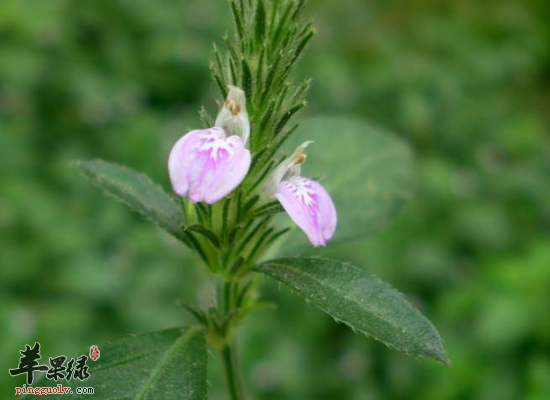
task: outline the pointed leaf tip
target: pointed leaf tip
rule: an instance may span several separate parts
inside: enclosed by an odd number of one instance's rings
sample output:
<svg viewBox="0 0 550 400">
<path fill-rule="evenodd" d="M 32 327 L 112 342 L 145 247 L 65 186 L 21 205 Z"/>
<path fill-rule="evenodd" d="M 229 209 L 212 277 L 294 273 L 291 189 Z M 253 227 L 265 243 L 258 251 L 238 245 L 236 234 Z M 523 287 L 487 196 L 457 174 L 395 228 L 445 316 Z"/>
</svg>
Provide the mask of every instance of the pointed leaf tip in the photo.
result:
<svg viewBox="0 0 550 400">
<path fill-rule="evenodd" d="M 337 320 L 347 325 L 354 330 L 381 341 L 389 347 L 417 357 L 430 357 L 447 365 L 451 364 L 446 355 L 440 336 L 431 322 L 406 300 L 402 294 L 377 278 L 369 275 L 349 264 L 322 258 L 300 258 L 296 257 L 272 260 L 259 264 L 255 269 L 287 285 L 297 293 Z"/>
</svg>

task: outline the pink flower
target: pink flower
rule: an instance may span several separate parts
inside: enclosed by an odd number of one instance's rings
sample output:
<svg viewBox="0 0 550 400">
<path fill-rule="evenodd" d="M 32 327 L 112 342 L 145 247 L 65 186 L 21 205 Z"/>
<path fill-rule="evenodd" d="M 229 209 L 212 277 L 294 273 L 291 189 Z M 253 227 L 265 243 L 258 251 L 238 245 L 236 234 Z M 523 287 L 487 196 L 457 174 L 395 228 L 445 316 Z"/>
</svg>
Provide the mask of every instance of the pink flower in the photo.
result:
<svg viewBox="0 0 550 400">
<path fill-rule="evenodd" d="M 183 197 L 188 196 L 193 203 L 203 201 L 209 204 L 213 204 L 225 197 L 240 184 L 248 172 L 251 160 L 251 156 L 242 139 L 235 135 L 227 137 L 224 130 L 218 127 L 208 129 L 191 131 L 178 140 L 170 154 L 168 164 L 169 173 L 174 192 Z"/>
<path fill-rule="evenodd" d="M 203 201 L 209 204 L 213 204 L 225 197 L 237 187 L 245 177 L 249 169 L 251 161 L 250 151 L 245 146 L 250 133 L 250 125 L 246 108 L 244 91 L 236 87 L 230 86 L 227 98 L 216 120 L 216 127 L 208 129 L 191 131 L 178 140 L 171 151 L 168 162 L 169 174 L 174 191 L 183 198 L 188 196 L 193 203 Z"/>
<path fill-rule="evenodd" d="M 337 214 L 333 203 L 329 195 L 322 185 L 317 182 L 300 176 L 300 167 L 306 159 L 305 148 L 313 142 L 306 142 L 297 148 L 294 154 L 277 167 L 264 189 L 264 194 L 277 199 L 291 218 L 306 234 L 314 247 L 325 246 L 334 234 L 337 223 Z"/>
</svg>

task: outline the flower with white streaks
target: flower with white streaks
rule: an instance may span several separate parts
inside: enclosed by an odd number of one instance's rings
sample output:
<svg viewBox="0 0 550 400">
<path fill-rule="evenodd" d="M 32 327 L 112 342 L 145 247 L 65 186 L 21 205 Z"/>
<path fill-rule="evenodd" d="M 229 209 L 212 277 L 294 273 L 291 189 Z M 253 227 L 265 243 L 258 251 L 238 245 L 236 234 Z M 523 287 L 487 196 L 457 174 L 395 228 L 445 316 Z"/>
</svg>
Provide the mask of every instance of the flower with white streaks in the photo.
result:
<svg viewBox="0 0 550 400">
<path fill-rule="evenodd" d="M 174 191 L 183 198 L 188 196 L 193 203 L 203 201 L 212 205 L 234 190 L 244 179 L 249 169 L 251 161 L 251 156 L 246 144 L 250 129 L 245 103 L 244 93 L 236 87 L 231 87 L 227 100 L 218 117 L 215 127 L 201 130 L 194 130 L 186 134 L 177 141 L 171 151 L 168 162 L 169 175 Z M 231 113 L 232 117 L 227 117 L 226 112 Z"/>
<path fill-rule="evenodd" d="M 333 237 L 337 223 L 337 214 L 333 203 L 329 195 L 322 185 L 315 181 L 300 176 L 301 166 L 306 159 L 305 148 L 313 142 L 309 141 L 299 146 L 291 156 L 280 164 L 275 170 L 264 188 L 263 196 L 275 197 L 281 204 L 291 218 L 306 234 L 314 247 L 323 246 Z"/>
</svg>

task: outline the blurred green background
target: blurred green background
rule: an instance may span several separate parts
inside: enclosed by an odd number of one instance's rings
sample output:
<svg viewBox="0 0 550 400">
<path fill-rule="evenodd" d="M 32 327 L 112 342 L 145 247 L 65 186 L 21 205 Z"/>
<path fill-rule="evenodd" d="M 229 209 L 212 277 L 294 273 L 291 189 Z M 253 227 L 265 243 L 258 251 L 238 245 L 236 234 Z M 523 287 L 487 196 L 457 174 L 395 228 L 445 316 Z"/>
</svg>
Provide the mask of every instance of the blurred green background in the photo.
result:
<svg viewBox="0 0 550 400">
<path fill-rule="evenodd" d="M 550 3 L 546 0 L 458 0 L 443 2 L 435 0 L 315 0 L 307 7 L 319 30 L 297 74 L 315 78 L 306 114 L 342 114 L 358 116 L 396 132 L 413 147 L 418 163 L 418 189 L 414 200 L 381 236 L 334 251 L 399 288 L 432 319 L 443 337 L 453 365 L 448 369 L 434 362 L 413 360 L 350 331 L 275 284 L 265 285 L 263 296 L 279 305 L 277 309 L 251 316 L 241 331 L 240 350 L 248 388 L 255 399 L 507 399 L 550 400 L 550 90 Z M 23 344 L 40 341 L 43 357 L 65 354 L 134 332 L 162 329 L 187 323 L 176 300 L 208 299 L 211 294 L 205 275 L 173 239 L 103 195 L 68 165 L 73 159 L 98 157 L 129 165 L 148 174 L 169 188 L 165 163 L 171 145 L 186 129 L 199 126 L 197 111 L 203 104 L 214 114 L 216 90 L 207 71 L 212 42 L 232 27 L 224 1 L 186 0 L 72 0 L 0 0 L 0 372 L 0 398 L 10 398 L 22 380 L 10 377 L 7 370 L 16 366 Z M 211 399 L 225 397 L 216 355 L 210 355 Z"/>
</svg>

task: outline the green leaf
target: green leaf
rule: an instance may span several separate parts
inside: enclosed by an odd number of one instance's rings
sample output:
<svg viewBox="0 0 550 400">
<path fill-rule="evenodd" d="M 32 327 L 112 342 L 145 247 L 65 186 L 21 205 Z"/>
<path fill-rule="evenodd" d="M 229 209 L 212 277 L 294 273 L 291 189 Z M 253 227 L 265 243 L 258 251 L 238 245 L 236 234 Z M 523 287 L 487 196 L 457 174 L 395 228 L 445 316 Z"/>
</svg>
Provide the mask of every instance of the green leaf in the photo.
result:
<svg viewBox="0 0 550 400">
<path fill-rule="evenodd" d="M 175 236 L 181 238 L 184 220 L 181 210 L 171 196 L 164 191 L 146 176 L 127 167 L 100 160 L 76 162 L 76 166 L 94 183 L 121 202 Z"/>
<path fill-rule="evenodd" d="M 262 272 L 289 286 L 293 290 L 340 322 L 349 326 L 354 330 L 376 339 L 395 349 L 414 356 L 434 358 L 446 364 L 449 362 L 445 354 L 440 337 L 433 325 L 397 291 L 387 284 L 349 264 L 323 258 L 285 258 L 265 262 L 255 267 L 256 271 Z"/>
<path fill-rule="evenodd" d="M 410 150 L 404 142 L 391 134 L 359 120 L 341 117 L 319 117 L 305 119 L 290 139 L 285 147 L 289 155 L 299 145 L 307 140 L 313 140 L 314 144 L 307 149 L 308 157 L 302 168 L 302 175 L 311 178 L 319 178 L 320 183 L 328 190 L 335 203 L 338 215 L 338 225 L 332 243 L 358 239 L 376 233 L 388 223 L 411 197 L 414 189 L 414 166 Z M 307 243 L 304 234 L 301 243 Z"/>
<path fill-rule="evenodd" d="M 108 400 L 146 400 L 169 399 L 203 400 L 207 398 L 206 373 L 206 364 L 207 354 L 205 337 L 202 329 L 197 327 L 186 329 L 178 328 L 132 336 L 109 344 L 99 345 L 100 357 L 95 361 L 88 359 L 88 363 L 90 378 L 83 381 L 73 379 L 68 382 L 64 380 L 57 381 L 42 379 L 34 385 L 40 387 L 55 387 L 60 384 L 72 388 L 73 395 L 47 395 L 48 399 L 57 400 L 81 399 L 83 395 L 76 394 L 76 387 L 94 387 L 94 395 L 90 398 Z M 74 357 L 84 354 L 89 356 L 89 348 Z M 35 395 L 29 394 L 26 398 L 31 399 Z"/>
</svg>

